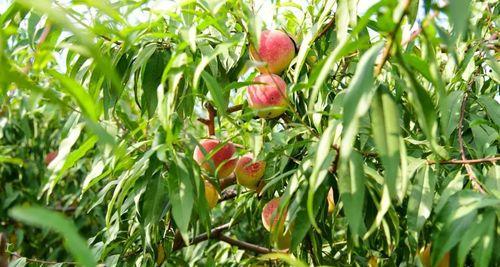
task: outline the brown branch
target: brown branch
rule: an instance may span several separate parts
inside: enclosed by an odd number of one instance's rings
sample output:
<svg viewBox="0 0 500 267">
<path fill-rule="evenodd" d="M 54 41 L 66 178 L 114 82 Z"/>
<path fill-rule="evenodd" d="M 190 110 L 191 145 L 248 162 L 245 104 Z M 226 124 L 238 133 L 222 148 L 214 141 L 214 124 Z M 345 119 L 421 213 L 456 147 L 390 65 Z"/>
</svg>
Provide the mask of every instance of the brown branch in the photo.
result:
<svg viewBox="0 0 500 267">
<path fill-rule="evenodd" d="M 490 163 L 495 163 L 495 162 L 500 160 L 500 157 L 498 156 L 496 157 L 492 157 L 476 159 L 461 160 L 457 159 L 445 160 L 440 161 L 428 160 L 427 163 L 428 164 L 430 165 L 439 163 L 440 164 L 471 164 Z"/>
<path fill-rule="evenodd" d="M 214 228 L 210 231 L 210 234 L 204 233 L 195 237 L 189 242 L 189 246 L 196 244 L 209 239 L 209 235 L 211 237 L 219 234 L 229 229 L 231 225 L 230 223 L 227 223 Z M 175 251 L 185 247 L 187 245 L 182 242 L 177 242 L 179 243 L 174 242 L 173 249 L 171 250 Z"/>
<path fill-rule="evenodd" d="M 32 67 L 35 56 L 38 52 L 38 51 L 41 46 L 46 40 L 50 32 L 51 28 L 52 27 L 50 22 L 48 20 L 45 25 L 45 27 L 39 39 L 36 47 L 34 52 L 34 56 L 29 60 L 27 65 L 23 68 L 22 72 L 26 74 L 28 74 L 30 71 Z"/>
<path fill-rule="evenodd" d="M 6 253 L 7 245 L 7 239 L 5 234 L 4 233 L 0 233 L 0 267 L 8 267 L 8 261 Z"/>
<path fill-rule="evenodd" d="M 267 248 L 250 243 L 243 241 L 233 239 L 225 235 L 217 235 L 219 236 L 214 236 L 214 238 L 232 245 L 244 250 L 251 251 L 261 254 L 265 254 L 273 252 L 275 252 L 271 249 Z"/>
<path fill-rule="evenodd" d="M 209 116 L 207 127 L 208 127 L 208 132 L 209 136 L 211 136 L 215 135 L 215 125 L 214 121 L 216 113 L 216 111 L 214 107 L 208 102 L 205 104 L 205 108 L 207 109 Z"/>
<path fill-rule="evenodd" d="M 44 264 L 55 265 L 53 264 L 71 265 L 78 265 L 78 263 L 76 262 L 60 262 L 43 260 L 28 258 L 20 255 L 20 254 L 13 252 L 6 252 L 9 254 L 15 257 L 20 258 L 22 257 L 26 259 L 27 262 L 37 263 Z"/>
<path fill-rule="evenodd" d="M 325 35 L 331 27 L 332 28 L 335 24 L 335 16 L 333 16 L 329 22 L 316 37 L 313 42 L 317 41 L 319 39 Z"/>
<path fill-rule="evenodd" d="M 381 72 L 383 67 L 388 59 L 389 59 L 391 50 L 394 43 L 394 40 L 399 29 L 402 23 L 403 19 L 407 13 L 411 2 L 411 0 L 404 0 L 403 12 L 399 20 L 394 29 L 390 34 L 388 38 L 382 54 L 381 58 L 379 62 L 375 68 L 375 73 L 374 71 L 375 76 L 378 76 Z"/>
<path fill-rule="evenodd" d="M 234 174 L 226 178 L 220 179 L 219 178 L 219 182 L 221 190 L 223 190 L 228 187 L 236 183 L 236 178 Z"/>
<path fill-rule="evenodd" d="M 458 138 L 460 149 L 461 157 L 463 161 L 467 160 L 465 153 L 464 144 L 462 135 L 463 127 L 463 122 L 465 114 L 467 96 L 467 92 L 464 92 L 464 95 L 462 101 L 459 121 L 458 130 Z M 473 188 L 478 191 L 484 194 L 485 192 L 484 190 L 479 183 L 470 165 L 470 164 L 467 163 L 463 165 L 465 166 L 465 167 Z"/>
<path fill-rule="evenodd" d="M 237 195 L 237 191 L 232 189 L 227 189 L 229 190 L 224 190 L 221 194 L 221 198 L 219 199 L 219 203 L 227 200 L 234 199 Z"/>
<path fill-rule="evenodd" d="M 413 31 L 409 38 L 403 41 L 402 41 L 401 45 L 404 46 L 416 39 L 418 35 L 422 32 L 424 28 L 428 26 L 431 21 L 439 15 L 439 11 L 436 11 L 431 14 L 430 14 L 428 18 L 423 21 L 421 26 L 417 29 Z"/>
<path fill-rule="evenodd" d="M 231 113 L 239 111 L 243 109 L 243 105 L 239 104 L 241 105 L 237 105 L 227 108 L 226 113 Z"/>
</svg>

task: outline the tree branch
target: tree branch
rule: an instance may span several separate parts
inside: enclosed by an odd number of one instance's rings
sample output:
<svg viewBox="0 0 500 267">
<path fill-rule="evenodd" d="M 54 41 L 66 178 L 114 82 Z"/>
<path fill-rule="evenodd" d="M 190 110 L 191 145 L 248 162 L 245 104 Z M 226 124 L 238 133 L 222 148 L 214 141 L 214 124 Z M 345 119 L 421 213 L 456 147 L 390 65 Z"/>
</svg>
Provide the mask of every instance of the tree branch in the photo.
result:
<svg viewBox="0 0 500 267">
<path fill-rule="evenodd" d="M 428 160 L 427 163 L 428 164 L 430 165 L 439 163 L 440 164 L 471 164 L 490 163 L 495 163 L 495 162 L 500 160 L 500 156 L 495 156 L 497 157 L 492 157 L 476 159 L 460 160 L 458 159 L 444 160 L 440 161 Z"/>
<path fill-rule="evenodd" d="M 227 223 L 214 228 L 210 231 L 210 236 L 214 236 L 219 234 L 229 229 L 231 225 L 231 223 Z M 209 239 L 209 236 L 206 232 L 202 234 L 195 237 L 190 241 L 188 246 L 190 246 L 201 242 Z M 171 250 L 175 251 L 185 247 L 187 245 L 182 242 L 174 242 L 173 249 Z"/>
<path fill-rule="evenodd" d="M 313 42 L 317 41 L 319 39 L 325 35 L 331 27 L 332 28 L 335 24 L 335 15 L 334 15 L 329 22 L 316 37 Z"/>
<path fill-rule="evenodd" d="M 0 267 L 8 267 L 8 261 L 6 253 L 7 243 L 7 239 L 4 233 L 0 233 Z"/>
<path fill-rule="evenodd" d="M 241 249 L 249 251 L 252 251 L 256 253 L 263 254 L 274 252 L 272 249 L 267 248 L 250 243 L 243 241 L 233 239 L 225 235 L 217 235 L 219 236 L 214 236 L 214 238 L 232 245 L 236 246 Z"/>
<path fill-rule="evenodd" d="M 468 97 L 467 90 L 464 94 L 462 101 L 459 121 L 458 130 L 458 138 L 460 149 L 461 157 L 463 161 L 467 161 L 467 159 L 465 153 L 463 138 L 462 134 L 463 128 L 463 122 L 465 114 L 467 95 Z M 471 164 L 465 163 L 464 165 L 466 169 L 468 175 L 471 182 L 472 187 L 476 190 L 484 194 L 485 192 L 484 190 L 479 183 L 470 165 Z"/>
<path fill-rule="evenodd" d="M 43 260 L 28 258 L 20 255 L 20 254 L 13 252 L 6 252 L 9 254 L 15 257 L 20 258 L 22 257 L 26 259 L 27 262 L 37 263 L 44 264 L 55 265 L 53 264 L 71 265 L 78 265 L 78 263 L 76 262 L 60 262 Z"/>
<path fill-rule="evenodd" d="M 388 38 L 382 54 L 381 58 L 379 62 L 375 68 L 375 73 L 374 71 L 375 76 L 378 76 L 381 72 L 383 67 L 388 59 L 389 59 L 391 50 L 394 43 L 394 40 L 398 31 L 399 30 L 402 23 L 403 19 L 407 13 L 411 2 L 411 0 L 404 0 L 403 6 L 403 10 L 402 14 L 397 23 L 394 29 L 390 34 Z"/>
</svg>

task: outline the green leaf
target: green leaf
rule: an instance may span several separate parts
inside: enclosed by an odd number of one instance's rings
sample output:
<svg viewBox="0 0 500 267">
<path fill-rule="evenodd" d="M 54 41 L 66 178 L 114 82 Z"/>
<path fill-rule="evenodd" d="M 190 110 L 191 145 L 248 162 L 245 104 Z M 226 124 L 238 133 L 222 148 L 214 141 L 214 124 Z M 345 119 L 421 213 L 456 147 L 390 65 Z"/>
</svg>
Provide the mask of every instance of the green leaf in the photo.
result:
<svg viewBox="0 0 500 267">
<path fill-rule="evenodd" d="M 432 264 L 436 263 L 443 257 L 445 253 L 453 248 L 463 237 L 463 233 L 470 228 L 470 224 L 476 219 L 478 209 L 486 207 L 500 208 L 500 199 L 483 195 L 479 193 L 468 190 L 462 190 L 450 197 L 445 207 L 443 207 L 436 220 L 432 238 L 433 242 L 433 248 L 431 255 L 431 260 Z"/>
<path fill-rule="evenodd" d="M 486 265 L 482 265 L 486 267 L 489 260 L 493 246 L 492 246 L 494 238 L 495 213 L 490 210 L 487 212 L 478 216 L 477 220 L 472 223 L 472 224 L 463 235 L 462 241 L 460 243 L 458 247 L 457 258 L 457 266 L 463 266 L 467 255 L 472 248 L 479 242 L 478 247 L 485 245 L 485 247 L 480 248 L 480 251 L 485 252 L 491 251 L 484 256 L 477 259 L 481 259 L 485 258 L 485 261 Z M 481 264 L 477 264 L 476 261 L 476 266 L 481 266 Z"/>
<path fill-rule="evenodd" d="M 487 113 L 490 118 L 497 126 L 500 125 L 500 103 L 499 103 L 490 97 L 483 95 L 478 98 L 478 102 L 485 108 Z"/>
<path fill-rule="evenodd" d="M 498 208 L 494 210 L 488 210 L 485 215 L 485 218 L 483 224 L 477 227 L 484 229 L 482 234 L 479 238 L 479 241 L 472 253 L 474 261 L 474 266 L 481 267 L 486 267 L 490 266 L 490 260 L 492 257 L 493 249 L 495 246 L 496 240 L 498 240 L 498 233 L 495 226 L 499 223 L 495 223 L 495 211 L 498 212 Z M 470 242 L 471 239 L 465 239 L 465 235 L 463 241 Z"/>
<path fill-rule="evenodd" d="M 159 221 L 168 200 L 167 185 L 164 176 L 163 178 L 159 172 L 151 176 L 146 187 L 146 190 L 143 197 L 144 199 L 143 209 L 144 225 L 157 224 Z"/>
<path fill-rule="evenodd" d="M 400 52 L 397 53 L 397 54 L 402 63 L 401 66 L 408 85 L 406 88 L 408 93 L 408 98 L 410 103 L 414 108 L 419 125 L 422 129 L 430 144 L 430 147 L 436 154 L 445 159 L 449 157 L 447 151 L 442 148 L 438 143 L 437 128 L 438 128 L 437 121 L 437 113 L 435 107 L 429 94 L 422 86 L 408 67 Z"/>
<path fill-rule="evenodd" d="M 374 79 L 373 75 L 374 71 L 374 65 L 376 57 L 384 44 L 380 43 L 367 50 L 362 57 L 356 69 L 355 74 L 346 90 L 347 92 L 344 99 L 343 110 L 344 110 L 343 121 L 343 128 L 340 158 L 344 160 L 349 159 L 353 148 L 354 141 L 358 131 L 359 120 L 368 110 L 373 96 L 375 92 Z"/>
<path fill-rule="evenodd" d="M 225 114 L 228 105 L 229 91 L 223 91 L 223 89 L 218 83 L 216 79 L 206 71 L 202 71 L 201 75 L 205 82 L 212 98 L 217 109 L 221 114 Z"/>
<path fill-rule="evenodd" d="M 371 111 L 370 115 L 373 135 L 376 147 L 379 153 L 385 170 L 384 176 L 391 198 L 397 198 L 400 204 L 406 193 L 408 179 L 406 175 L 406 159 L 405 161 L 406 151 L 400 131 L 400 117 L 398 108 L 391 94 L 385 86 L 379 86 L 371 104 Z"/>
<path fill-rule="evenodd" d="M 449 2 L 446 10 L 449 17 L 450 22 L 453 27 L 452 34 L 452 38 L 455 39 L 465 31 L 470 14 L 470 7 L 471 1 L 465 0 L 455 0 Z"/>
<path fill-rule="evenodd" d="M 192 175 L 192 171 L 190 171 L 182 159 L 178 158 L 174 153 L 172 156 L 172 162 L 170 165 L 167 180 L 169 197 L 172 205 L 172 212 L 173 218 L 186 244 L 189 242 L 188 235 L 188 228 L 194 203 L 194 189 L 191 180 L 193 179 Z"/>
<path fill-rule="evenodd" d="M 337 9 L 335 15 L 335 23 L 337 35 L 337 38 L 341 44 L 343 42 L 348 38 L 349 16 L 349 6 L 348 4 L 349 0 L 338 0 L 337 3 Z"/>
<path fill-rule="evenodd" d="M 61 169 L 51 175 L 47 184 L 44 189 L 48 189 L 47 196 L 51 195 L 52 191 L 56 185 L 60 180 L 67 170 L 68 170 L 75 165 L 77 161 L 84 157 L 88 151 L 94 147 L 98 140 L 97 136 L 94 135 L 89 138 L 77 149 L 68 154 Z"/>
<path fill-rule="evenodd" d="M 443 132 L 446 137 L 450 137 L 455 129 L 457 128 L 459 119 L 460 112 L 461 102 L 463 95 L 463 91 L 452 91 L 446 98 L 444 102 L 445 106 L 442 108 L 441 117 L 440 121 L 443 129 Z"/>
<path fill-rule="evenodd" d="M 330 120 L 328 128 L 324 131 L 318 144 L 316 150 L 316 155 L 315 160 L 313 165 L 313 169 L 309 179 L 309 189 L 307 203 L 307 209 L 309 218 L 314 228 L 320 233 L 319 227 L 315 220 L 315 213 L 317 209 L 314 209 L 313 205 L 315 192 L 318 188 L 323 182 L 333 161 L 335 154 L 331 152 L 334 136 L 334 132 L 336 128 L 335 120 Z"/>
<path fill-rule="evenodd" d="M 408 229 L 416 236 L 414 241 L 418 241 L 418 233 L 424 225 L 425 221 L 429 218 L 431 214 L 434 195 L 434 189 L 436 181 L 434 170 L 428 165 L 425 165 L 418 170 L 415 176 L 415 183 L 411 187 L 411 192 L 409 198 L 407 211 Z"/>
<path fill-rule="evenodd" d="M 147 113 L 150 119 L 154 115 L 158 104 L 157 91 L 162 79 L 162 75 L 165 67 L 167 63 L 169 57 L 169 53 L 164 50 L 156 50 L 151 56 L 147 62 L 144 68 L 142 75 L 142 87 L 143 91 L 141 98 L 141 104 L 142 112 Z"/>
<path fill-rule="evenodd" d="M 60 214 L 40 207 L 15 207 L 9 211 L 9 215 L 15 219 L 34 226 L 54 231 L 61 235 L 64 239 L 64 246 L 81 265 L 84 266 L 93 267 L 97 265 L 95 258 L 84 239 L 78 234 L 78 230 L 72 221 Z"/>
<path fill-rule="evenodd" d="M 361 156 L 356 152 L 351 153 L 347 163 L 344 163 L 345 169 L 339 171 L 338 182 L 340 197 L 343 204 L 343 209 L 347 219 L 355 243 L 357 244 L 357 239 L 365 230 L 365 226 L 363 222 L 365 186 L 364 188 L 365 178 L 363 164 Z"/>
<path fill-rule="evenodd" d="M 95 105 L 96 101 L 93 98 L 87 91 L 86 89 L 74 80 L 64 75 L 57 72 L 57 71 L 52 70 L 48 72 L 55 78 L 60 81 L 63 86 L 63 88 L 68 94 L 72 96 L 84 113 L 93 121 L 97 121 L 99 117 L 102 110 L 100 106 Z"/>
</svg>

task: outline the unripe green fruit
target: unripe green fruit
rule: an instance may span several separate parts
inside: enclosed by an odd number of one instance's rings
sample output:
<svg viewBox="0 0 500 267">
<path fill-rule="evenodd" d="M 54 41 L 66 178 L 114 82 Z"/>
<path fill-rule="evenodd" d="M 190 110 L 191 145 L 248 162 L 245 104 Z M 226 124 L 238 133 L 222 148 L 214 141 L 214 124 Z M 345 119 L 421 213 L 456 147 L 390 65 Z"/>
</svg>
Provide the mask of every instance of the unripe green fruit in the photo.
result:
<svg viewBox="0 0 500 267">
<path fill-rule="evenodd" d="M 295 56 L 295 45 L 290 36 L 283 32 L 278 30 L 265 30 L 261 32 L 258 50 L 258 52 L 254 47 L 250 46 L 250 54 L 253 59 L 259 61 L 266 63 L 264 66 L 258 68 L 261 73 L 270 73 L 279 74 L 286 69 Z"/>
<path fill-rule="evenodd" d="M 248 154 L 241 157 L 238 161 L 235 168 L 235 174 L 237 181 L 240 185 L 244 186 L 252 190 L 256 190 L 261 179 L 264 174 L 266 165 L 265 161 L 255 161 L 255 163 L 251 154 Z"/>
<path fill-rule="evenodd" d="M 234 146 L 231 142 L 222 145 L 220 141 L 215 139 L 206 139 L 201 141 L 199 146 L 196 147 L 193 156 L 194 160 L 204 169 L 211 174 L 215 175 L 219 178 L 225 178 L 231 175 L 236 165 L 237 159 L 232 157 L 236 150 Z"/>
<path fill-rule="evenodd" d="M 286 109 L 287 103 L 286 84 L 280 76 L 273 74 L 263 74 L 258 76 L 253 81 L 257 84 L 250 85 L 247 89 L 247 97 L 250 108 L 257 111 L 258 116 L 262 118 L 274 118 L 280 116 Z"/>
</svg>

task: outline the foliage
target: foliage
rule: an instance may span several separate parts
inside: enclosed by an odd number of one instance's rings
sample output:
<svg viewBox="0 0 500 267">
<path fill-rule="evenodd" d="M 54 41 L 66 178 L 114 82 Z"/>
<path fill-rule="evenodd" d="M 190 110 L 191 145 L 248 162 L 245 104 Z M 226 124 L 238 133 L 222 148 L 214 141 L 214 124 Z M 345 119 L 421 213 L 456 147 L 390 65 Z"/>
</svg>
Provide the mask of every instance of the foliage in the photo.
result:
<svg viewBox="0 0 500 267">
<path fill-rule="evenodd" d="M 497 164 L 500 125 L 498 43 L 499 5 L 494 1 L 412 1 L 381 0 L 363 13 L 356 13 L 357 0 L 291 1 L 273 1 L 271 16 L 258 17 L 258 2 L 237 0 L 195 1 L 75 1 L 11 0 L 0 17 L 0 223 L 8 239 L 7 253 L 23 256 L 18 264 L 38 258 L 56 262 L 75 261 L 91 266 L 94 260 L 107 265 L 213 265 L 272 264 L 353 266 L 396 265 L 422 265 L 418 252 L 432 243 L 431 258 L 434 265 L 449 252 L 452 265 L 492 266 L 499 262 L 500 169 Z M 276 27 L 293 36 L 297 46 L 296 57 L 281 76 L 286 81 L 289 103 L 285 115 L 275 119 L 259 119 L 246 103 L 246 88 L 257 74 L 257 63 L 249 59 L 248 45 L 257 43 L 262 29 Z M 256 192 L 209 177 L 223 197 L 212 211 L 205 200 L 203 174 L 192 156 L 198 141 L 207 137 L 207 115 L 215 115 L 215 134 L 218 139 L 238 144 L 238 155 L 249 153 L 266 162 L 265 185 Z M 261 255 L 273 247 L 272 234 L 265 231 L 261 221 L 262 206 L 274 197 L 281 197 L 281 211 L 287 206 L 285 224 L 292 234 L 290 252 Z M 328 214 L 327 192 L 333 187 L 335 207 L 333 214 Z M 57 156 L 47 167 L 43 160 L 50 151 L 57 151 Z M 74 249 L 84 245 L 76 229 L 92 251 Z M 196 239 L 211 231 L 208 241 Z M 53 210 L 65 213 L 67 220 Z"/>
</svg>

